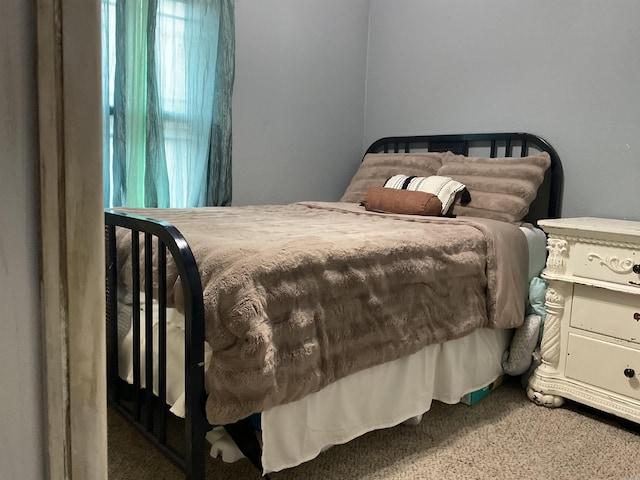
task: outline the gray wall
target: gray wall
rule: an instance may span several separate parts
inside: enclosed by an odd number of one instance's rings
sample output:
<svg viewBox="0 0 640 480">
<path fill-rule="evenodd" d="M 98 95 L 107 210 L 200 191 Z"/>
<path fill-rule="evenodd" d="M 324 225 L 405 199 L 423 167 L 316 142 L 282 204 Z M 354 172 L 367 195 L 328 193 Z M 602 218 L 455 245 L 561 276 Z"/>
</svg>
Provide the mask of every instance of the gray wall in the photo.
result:
<svg viewBox="0 0 640 480">
<path fill-rule="evenodd" d="M 597 216 L 640 219 L 637 197 L 640 173 L 640 3 L 636 0 L 393 0 L 371 0 L 364 144 L 385 135 L 402 134 L 477 132 L 519 130 L 539 134 L 555 146 L 564 164 L 565 174 L 564 216 Z"/>
<path fill-rule="evenodd" d="M 362 155 L 362 147 L 369 0 L 275 0 L 267 2 L 255 0 L 236 0 L 236 71 L 233 106 L 233 203 L 237 205 L 261 203 L 285 203 L 302 200 L 337 200 L 342 194 Z"/>
<path fill-rule="evenodd" d="M 640 152 L 640 64 L 637 51 L 640 44 L 640 3 L 636 0 L 400 0 L 278 0 L 270 2 L 236 0 L 237 68 L 234 101 L 234 204 L 283 203 L 305 199 L 337 200 L 361 159 L 362 149 L 378 137 L 397 134 L 526 131 L 543 136 L 557 149 L 565 168 L 564 216 L 583 215 L 640 219 L 634 193 L 640 180 L 637 156 Z"/>
<path fill-rule="evenodd" d="M 42 336 L 39 291 L 39 259 L 40 255 L 38 233 L 38 146 L 35 50 L 36 31 L 34 2 L 16 0 L 3 3 L 0 26 L 0 149 L 0 323 L 2 330 L 0 337 L 0 403 L 2 410 L 0 417 L 0 479 L 44 479 L 45 466 L 42 376 Z"/>
</svg>

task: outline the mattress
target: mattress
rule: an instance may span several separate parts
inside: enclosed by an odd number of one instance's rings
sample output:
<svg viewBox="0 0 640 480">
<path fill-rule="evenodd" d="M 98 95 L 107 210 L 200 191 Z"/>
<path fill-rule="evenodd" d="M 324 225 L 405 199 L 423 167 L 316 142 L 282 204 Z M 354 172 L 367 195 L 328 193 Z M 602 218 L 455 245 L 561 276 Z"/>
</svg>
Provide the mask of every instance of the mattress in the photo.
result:
<svg viewBox="0 0 640 480">
<path fill-rule="evenodd" d="M 512 335 L 512 330 L 479 329 L 466 336 L 440 344 L 430 345 L 412 355 L 366 369 L 343 378 L 319 391 L 299 400 L 268 409 L 261 414 L 263 454 L 262 461 L 265 473 L 292 467 L 311 459 L 330 446 L 345 443 L 367 432 L 395 425 L 429 411 L 433 399 L 448 403 L 458 403 L 463 396 L 492 382 L 502 374 L 501 360 Z M 175 309 L 167 309 L 167 403 L 172 405 L 171 411 L 178 416 L 184 416 L 184 321 Z M 546 237 L 541 229 L 522 227 L 529 249 L 529 280 L 539 274 L 544 266 L 546 257 Z M 223 429 L 214 429 L 206 435 L 212 445 L 211 454 L 229 462 L 242 456 Z M 128 326 L 119 325 L 120 341 L 119 375 L 133 383 L 132 346 L 132 333 Z M 211 353 L 205 344 L 205 364 L 209 361 Z M 157 329 L 157 314 L 154 310 L 154 330 Z M 145 368 L 142 354 L 141 372 Z M 144 325 L 140 336 L 144 339 Z"/>
</svg>

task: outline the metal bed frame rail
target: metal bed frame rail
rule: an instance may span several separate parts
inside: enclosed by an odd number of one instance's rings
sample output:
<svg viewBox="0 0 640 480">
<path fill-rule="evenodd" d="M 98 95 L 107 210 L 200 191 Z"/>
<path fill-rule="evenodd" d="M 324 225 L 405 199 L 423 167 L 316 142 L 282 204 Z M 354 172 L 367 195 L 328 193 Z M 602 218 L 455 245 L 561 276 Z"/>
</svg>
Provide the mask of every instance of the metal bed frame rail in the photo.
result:
<svg viewBox="0 0 640 480">
<path fill-rule="evenodd" d="M 112 210 L 105 210 L 107 318 L 107 385 L 109 405 L 121 414 L 161 451 L 185 472 L 187 479 L 199 480 L 204 478 L 206 431 L 211 428 L 205 416 L 204 363 L 204 312 L 201 280 L 193 253 L 182 235 L 171 223 Z M 375 141 L 364 153 L 427 151 L 450 151 L 456 154 L 468 155 L 471 148 L 481 147 L 490 157 L 510 156 L 519 148 L 519 157 L 528 156 L 530 147 L 551 154 L 551 166 L 525 221 L 535 222 L 535 218 L 553 218 L 560 217 L 563 179 L 562 167 L 556 151 L 542 138 L 526 133 L 438 135 L 387 137 Z M 167 441 L 167 418 L 169 414 L 166 405 L 166 289 L 167 249 L 181 276 L 184 300 L 185 334 L 185 455 L 180 455 Z M 116 228 L 127 228 L 132 236 L 131 249 L 133 309 L 133 360 L 134 378 L 132 387 L 118 377 L 118 283 L 116 237 Z M 145 324 L 145 386 L 153 385 L 152 303 L 154 296 L 154 282 L 157 286 L 156 298 L 159 318 L 158 347 L 158 396 L 154 395 L 152 387 L 141 390 L 141 353 L 140 349 L 141 321 Z M 145 319 L 140 318 L 140 289 L 145 293 Z M 235 426 L 225 426 L 236 442 Z M 153 259 L 154 247 L 157 252 L 157 264 L 154 270 Z M 131 391 L 132 400 L 124 398 L 127 391 Z M 141 263 L 145 282 L 141 282 Z M 259 459 L 253 462 L 261 470 Z M 141 245 L 145 252 L 141 256 Z"/>
<path fill-rule="evenodd" d="M 206 419 L 204 405 L 204 319 L 202 285 L 196 262 L 190 247 L 180 232 L 167 222 L 110 210 L 105 210 L 107 321 L 107 388 L 109 405 L 124 417 L 183 471 L 188 479 L 204 479 L 206 431 L 211 428 Z M 185 450 L 182 455 L 167 441 L 167 419 L 170 414 L 166 405 L 166 285 L 167 251 L 169 252 L 181 278 L 184 299 L 185 335 Z M 116 228 L 127 228 L 131 234 L 132 292 L 133 365 L 134 373 L 133 388 L 129 399 L 125 399 L 126 384 L 118 376 L 118 262 L 116 244 Z M 154 282 L 157 286 L 158 336 L 158 396 L 153 393 L 153 314 Z M 140 348 L 141 320 L 145 326 L 144 377 L 146 388 L 141 391 L 141 353 Z M 141 263 L 144 276 L 145 310 L 144 319 L 140 319 Z M 157 250 L 157 262 L 154 278 L 153 250 Z M 145 254 L 141 259 L 141 236 Z"/>
</svg>

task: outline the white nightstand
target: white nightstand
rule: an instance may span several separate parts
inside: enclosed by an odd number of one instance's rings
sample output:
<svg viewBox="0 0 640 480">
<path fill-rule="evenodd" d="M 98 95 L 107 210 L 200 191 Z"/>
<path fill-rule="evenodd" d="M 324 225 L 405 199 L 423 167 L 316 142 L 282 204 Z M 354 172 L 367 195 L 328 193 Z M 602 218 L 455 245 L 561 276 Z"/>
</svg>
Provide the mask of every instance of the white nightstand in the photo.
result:
<svg viewBox="0 0 640 480">
<path fill-rule="evenodd" d="M 591 218 L 568 218 L 538 221 L 539 225 L 548 235 L 547 249 L 549 254 L 543 276 L 549 283 L 546 295 L 547 314 L 541 346 L 542 363 L 530 379 L 527 393 L 532 402 L 551 407 L 560 406 L 567 398 L 635 422 L 640 423 L 640 222 Z"/>
</svg>

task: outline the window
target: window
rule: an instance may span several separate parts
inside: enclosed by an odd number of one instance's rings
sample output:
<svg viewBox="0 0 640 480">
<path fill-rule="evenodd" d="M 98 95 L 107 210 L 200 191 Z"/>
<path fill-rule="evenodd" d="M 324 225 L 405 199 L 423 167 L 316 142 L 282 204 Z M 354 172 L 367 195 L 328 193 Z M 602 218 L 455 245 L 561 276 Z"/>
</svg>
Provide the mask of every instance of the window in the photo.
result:
<svg viewBox="0 0 640 480">
<path fill-rule="evenodd" d="M 234 41 L 219 46 L 219 38 L 230 38 L 220 33 L 225 5 L 232 12 L 232 2 L 217 0 L 186 1 L 174 0 L 158 0 L 156 12 L 145 11 L 144 1 L 119 4 L 121 0 L 104 0 L 103 11 L 104 86 L 108 129 L 105 133 L 105 205 L 156 206 L 148 198 L 151 190 L 159 197 L 168 189 L 166 206 L 179 207 L 209 204 L 207 200 L 211 131 L 214 120 L 214 102 L 216 98 L 216 74 L 218 57 L 233 58 Z M 121 199 L 123 190 L 127 198 L 132 187 L 145 190 L 139 198 L 145 198 L 145 205 L 133 205 L 130 200 Z M 114 127 L 119 121 L 125 132 L 114 133 Z M 231 95 L 233 74 L 227 88 L 227 95 Z M 114 145 L 114 141 L 126 143 L 126 147 Z M 168 187 L 164 188 L 163 175 L 168 179 Z M 123 107 L 119 110 L 117 95 Z M 230 112 L 222 113 L 230 118 Z"/>
</svg>

